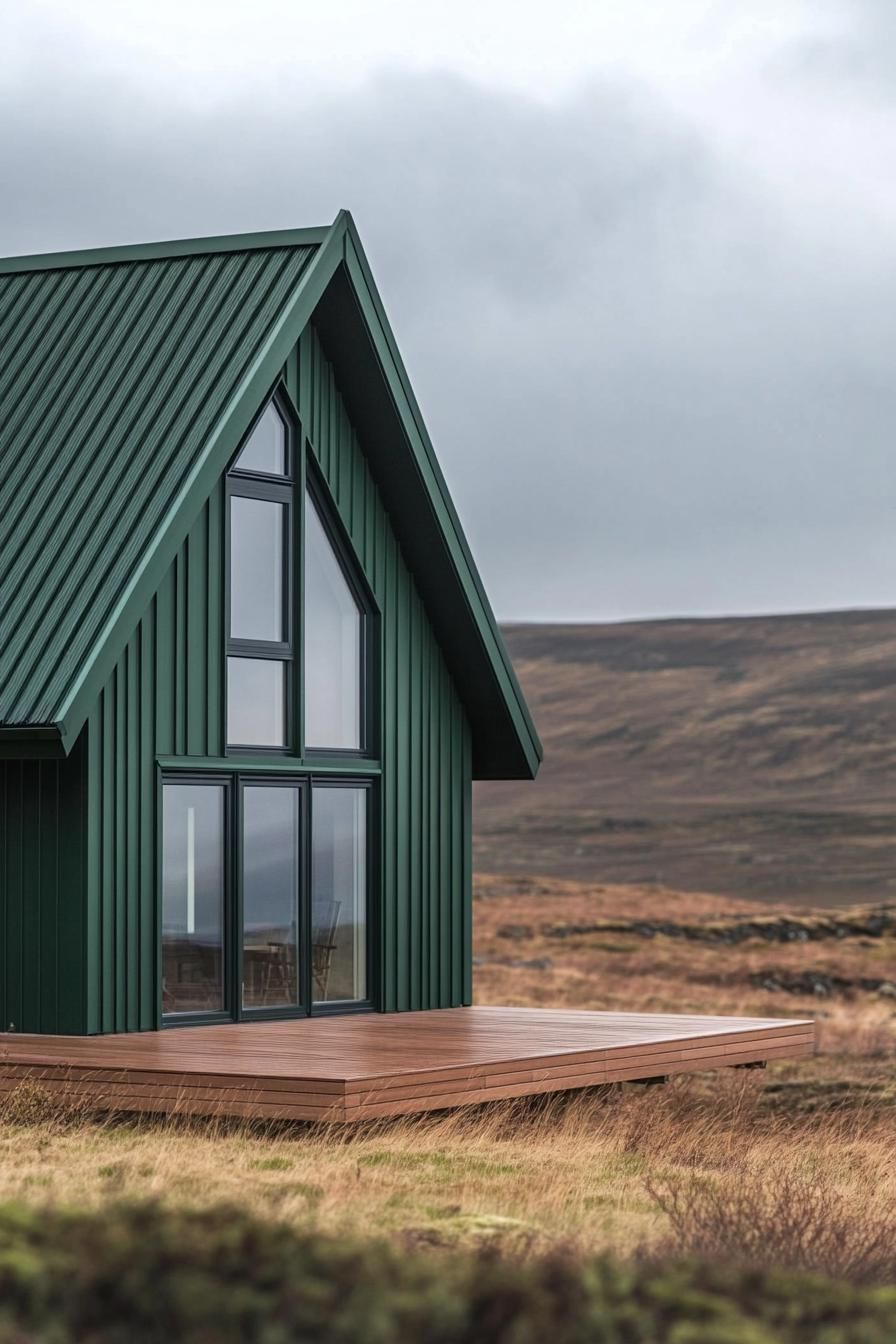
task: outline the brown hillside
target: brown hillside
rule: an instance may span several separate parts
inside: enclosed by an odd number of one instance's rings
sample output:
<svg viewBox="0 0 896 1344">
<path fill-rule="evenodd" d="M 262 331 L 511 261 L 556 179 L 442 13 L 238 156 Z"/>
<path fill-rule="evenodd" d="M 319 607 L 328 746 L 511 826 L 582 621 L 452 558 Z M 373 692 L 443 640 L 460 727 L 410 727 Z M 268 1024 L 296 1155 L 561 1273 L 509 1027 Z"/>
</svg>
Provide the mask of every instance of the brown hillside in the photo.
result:
<svg viewBox="0 0 896 1344">
<path fill-rule="evenodd" d="M 545 763 L 536 784 L 484 784 L 476 788 L 476 865 L 482 872 L 537 873 L 607 882 L 644 883 L 751 898 L 831 904 L 894 898 L 896 891 L 896 611 L 880 611 L 579 626 L 520 625 L 507 627 L 504 633 L 545 745 Z"/>
</svg>

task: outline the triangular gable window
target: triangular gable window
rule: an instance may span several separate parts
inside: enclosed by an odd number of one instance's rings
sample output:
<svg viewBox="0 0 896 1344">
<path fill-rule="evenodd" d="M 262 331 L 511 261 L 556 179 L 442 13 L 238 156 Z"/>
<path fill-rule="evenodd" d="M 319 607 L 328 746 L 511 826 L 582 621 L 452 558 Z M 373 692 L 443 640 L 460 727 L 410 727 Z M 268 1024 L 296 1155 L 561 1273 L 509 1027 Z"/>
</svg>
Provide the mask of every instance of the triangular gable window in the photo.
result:
<svg viewBox="0 0 896 1344">
<path fill-rule="evenodd" d="M 264 411 L 242 451 L 234 464 L 234 470 L 263 474 L 270 476 L 285 476 L 288 470 L 287 455 L 287 427 L 277 407 L 272 401 Z"/>
</svg>

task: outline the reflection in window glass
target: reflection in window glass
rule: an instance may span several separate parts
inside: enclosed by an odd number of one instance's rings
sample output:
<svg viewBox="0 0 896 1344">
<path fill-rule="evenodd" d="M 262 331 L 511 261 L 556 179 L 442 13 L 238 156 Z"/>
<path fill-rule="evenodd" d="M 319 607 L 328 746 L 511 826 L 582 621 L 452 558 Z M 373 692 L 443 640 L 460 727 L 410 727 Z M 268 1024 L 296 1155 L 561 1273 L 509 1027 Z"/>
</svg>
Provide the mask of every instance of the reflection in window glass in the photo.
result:
<svg viewBox="0 0 896 1344">
<path fill-rule="evenodd" d="M 222 1011 L 224 1004 L 224 810 L 225 790 L 223 785 L 166 784 L 163 789 L 162 922 L 162 984 L 164 1014 Z"/>
<path fill-rule="evenodd" d="M 232 639 L 259 640 L 279 642 L 284 641 L 284 545 L 286 505 L 272 501 L 233 495 L 230 501 L 230 635 Z"/>
<path fill-rule="evenodd" d="M 285 663 L 280 661 L 230 656 L 227 661 L 228 673 L 227 698 L 227 745 L 265 746 L 280 747 L 285 746 Z"/>
<path fill-rule="evenodd" d="M 293 787 L 253 786 L 243 789 L 243 1007 L 249 1009 L 296 1005 L 298 998 L 297 922 L 299 879 L 299 791 Z"/>
<path fill-rule="evenodd" d="M 283 476 L 286 472 L 286 430 L 283 420 L 275 406 L 271 403 L 267 407 L 234 465 L 234 469 Z"/>
<path fill-rule="evenodd" d="M 367 999 L 367 895 L 366 890 L 367 790 L 357 787 L 318 787 L 313 790 L 312 824 L 312 996 L 318 1002 Z"/>
<path fill-rule="evenodd" d="M 307 746 L 321 748 L 361 749 L 361 614 L 311 497 L 306 495 L 305 522 L 305 737 Z"/>
</svg>

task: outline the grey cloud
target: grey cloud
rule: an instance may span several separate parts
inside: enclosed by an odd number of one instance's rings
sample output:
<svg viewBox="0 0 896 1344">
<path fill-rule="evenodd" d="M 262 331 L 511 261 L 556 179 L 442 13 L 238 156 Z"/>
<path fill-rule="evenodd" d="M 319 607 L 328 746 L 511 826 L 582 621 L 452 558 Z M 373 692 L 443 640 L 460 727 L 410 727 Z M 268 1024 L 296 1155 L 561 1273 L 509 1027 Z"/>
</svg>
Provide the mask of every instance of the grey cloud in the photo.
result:
<svg viewBox="0 0 896 1344">
<path fill-rule="evenodd" d="M 786 75 L 806 78 L 828 88 L 839 88 L 840 94 L 851 92 L 864 96 L 870 94 L 891 101 L 896 95 L 896 9 L 891 0 L 842 0 L 833 9 L 833 14 L 841 19 L 842 29 L 834 34 L 808 35 L 789 44 L 775 63 L 778 70 Z"/>
<path fill-rule="evenodd" d="M 0 140 L 0 251 L 22 251 L 323 222 L 346 204 L 356 215 L 448 477 L 499 615 L 507 617 L 590 617 L 891 602 L 896 596 L 892 438 L 896 398 L 888 360 L 896 332 L 887 256 L 846 269 L 809 250 L 767 198 L 691 128 L 678 123 L 641 88 L 598 82 L 562 103 L 547 105 L 441 74 L 386 73 L 353 91 L 310 98 L 300 87 L 249 85 L 213 107 L 198 108 L 69 51 L 0 91 L 0 124 L 16 129 Z"/>
</svg>

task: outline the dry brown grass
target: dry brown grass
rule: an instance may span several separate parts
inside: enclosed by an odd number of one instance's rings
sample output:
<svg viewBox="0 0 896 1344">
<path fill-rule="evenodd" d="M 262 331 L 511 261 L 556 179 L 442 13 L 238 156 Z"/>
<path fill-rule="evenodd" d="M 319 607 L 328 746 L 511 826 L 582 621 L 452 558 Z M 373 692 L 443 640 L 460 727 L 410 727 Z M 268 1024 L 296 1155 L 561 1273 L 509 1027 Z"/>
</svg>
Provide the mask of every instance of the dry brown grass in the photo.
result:
<svg viewBox="0 0 896 1344">
<path fill-rule="evenodd" d="M 869 995 L 819 1001 L 754 989 L 745 977 L 764 961 L 800 967 L 820 959 L 851 973 L 893 963 L 893 939 L 726 947 L 615 935 L 549 940 L 539 933 L 520 943 L 496 936 L 501 923 L 588 922 L 627 914 L 670 918 L 670 894 L 654 892 L 644 901 L 631 889 L 584 888 L 577 884 L 491 879 L 476 907 L 478 1001 L 637 1010 L 667 1010 L 821 1017 L 823 1051 L 816 1059 L 772 1066 L 767 1073 L 729 1071 L 678 1079 L 666 1086 L 583 1093 L 344 1130 L 255 1129 L 229 1124 L 99 1120 L 49 1107 L 38 1087 L 23 1088 L 0 1110 L 0 1198 L 96 1207 L 110 1200 L 142 1198 L 199 1208 L 224 1202 L 301 1227 L 384 1236 L 403 1244 L 498 1243 L 511 1254 L 559 1245 L 623 1253 L 668 1243 L 671 1220 L 656 1197 L 660 1186 L 697 1179 L 724 1199 L 737 1190 L 761 1195 L 773 1181 L 815 1184 L 837 1207 L 844 1226 L 891 1217 L 896 1198 L 894 1050 L 895 1003 Z M 743 913 L 743 904 L 690 894 L 680 897 L 674 917 L 696 919 Z M 549 971 L 495 964 L 496 957 L 552 958 Z"/>
<path fill-rule="evenodd" d="M 227 1201 L 256 1214 L 335 1233 L 368 1232 L 405 1242 L 442 1245 L 496 1240 L 510 1252 L 560 1245 L 624 1253 L 665 1239 L 669 1224 L 647 1186 L 684 1175 L 742 1187 L 775 1175 L 822 1179 L 856 1217 L 896 1199 L 891 1113 L 869 1105 L 799 1115 L 769 1106 L 761 1077 L 734 1072 L 709 1078 L 683 1079 L 664 1088 L 629 1088 L 609 1094 L 575 1094 L 530 1105 L 513 1104 L 346 1131 L 298 1129 L 261 1130 L 210 1123 L 97 1122 L 83 1116 L 40 1115 L 38 1099 L 31 1094 L 24 1112 L 0 1117 L 0 1198 L 95 1207 L 112 1198 L 147 1198 L 196 1208 Z"/>
<path fill-rule="evenodd" d="M 797 995 L 765 990 L 751 983 L 751 976 L 775 969 L 798 971 L 812 970 L 856 980 L 896 978 L 896 941 L 892 937 L 777 943 L 754 940 L 734 945 L 718 945 L 659 936 L 647 939 L 628 932 L 600 932 L 558 939 L 543 934 L 545 925 L 625 921 L 631 919 L 697 923 L 777 914 L 806 919 L 809 911 L 704 894 L 539 878 L 477 877 L 475 912 L 477 1002 L 653 1012 L 669 1011 L 775 1017 L 813 1017 L 818 1021 L 823 1073 L 835 1056 L 837 1071 L 872 1073 L 896 1057 L 896 999 L 860 991 L 850 995 Z M 498 930 L 509 924 L 531 927 L 535 936 L 517 940 L 500 937 Z M 505 964 L 550 961 L 548 968 Z"/>
</svg>

